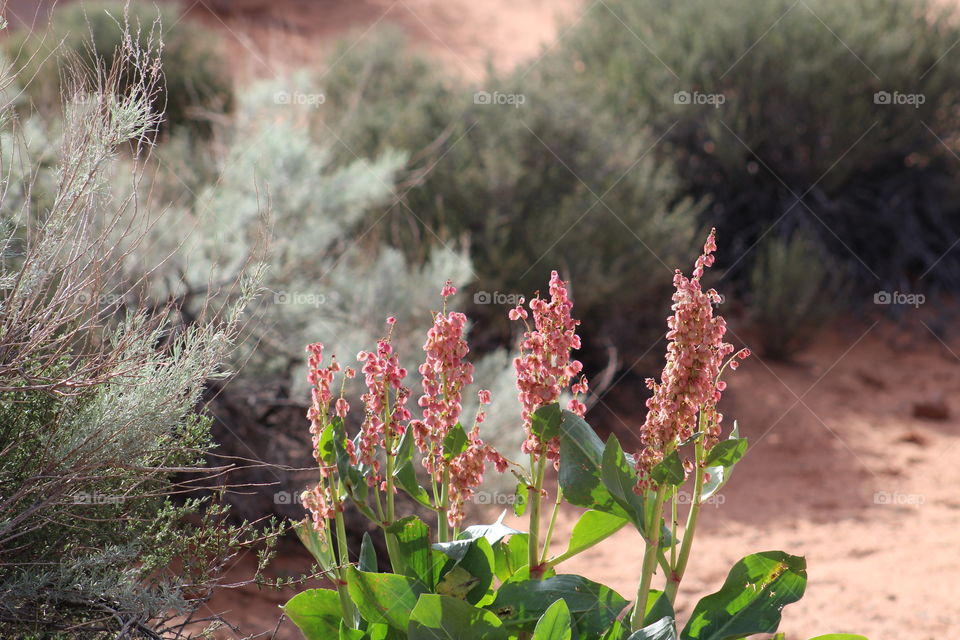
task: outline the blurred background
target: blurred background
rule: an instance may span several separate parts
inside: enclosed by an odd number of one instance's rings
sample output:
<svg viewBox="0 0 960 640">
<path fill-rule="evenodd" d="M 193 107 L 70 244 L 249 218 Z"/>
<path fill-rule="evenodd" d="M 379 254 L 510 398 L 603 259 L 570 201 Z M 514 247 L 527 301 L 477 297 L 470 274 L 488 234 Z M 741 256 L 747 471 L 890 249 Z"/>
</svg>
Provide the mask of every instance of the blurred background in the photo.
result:
<svg viewBox="0 0 960 640">
<path fill-rule="evenodd" d="M 509 0 L 207 0 L 133 3 L 129 7 L 131 24 L 161 22 L 165 84 L 156 104 L 166 112 L 142 181 L 128 181 L 121 156 L 113 187 L 134 194 L 157 223 L 123 266 L 144 300 L 177 301 L 184 324 L 201 315 L 211 288 L 222 301 L 254 255 L 268 262 L 263 294 L 250 306 L 228 378 L 209 383 L 205 393 L 220 454 L 268 463 L 228 478 L 257 488 L 227 494 L 237 518 L 304 515 L 296 497 L 311 478 L 308 426 L 304 344 L 321 340 L 346 363 L 383 334 L 385 316 L 396 316 L 395 341 L 412 372 L 443 281 L 450 277 L 461 290 L 453 304 L 467 313 L 478 383 L 494 394 L 485 438 L 505 452 L 521 442 L 510 358 L 518 334 L 505 315 L 520 297 L 544 291 L 551 269 L 570 280 L 592 392 L 588 421 L 636 448 L 647 391 L 642 381 L 660 371 L 674 269 L 690 270 L 710 227 L 718 228 L 718 259 L 706 282 L 721 293 L 731 341 L 755 353 L 730 380 L 723 411 L 752 442 L 738 473 L 703 522 L 702 561 L 690 575 L 692 593 L 714 590 L 731 563 L 759 544 L 808 557 L 809 593 L 784 619 L 788 637 L 848 630 L 884 638 L 943 638 L 960 632 L 959 484 L 960 345 L 955 327 L 960 276 L 960 15 L 954 0 Z M 23 72 L 13 94 L 30 139 L 35 199 L 55 177 L 43 158 L 58 131 L 64 66 L 95 54 L 110 59 L 122 36 L 123 2 L 7 1 L 3 56 Z M 216 596 L 210 605 L 238 627 L 224 638 L 273 629 L 285 593 L 247 587 Z M 629 593 L 641 553 L 627 533 L 570 563 L 594 579 Z M 295 544 L 281 545 L 274 575 L 301 573 L 310 562 Z M 478 518 L 507 507 L 513 489 L 493 482 L 481 496 Z M 251 572 L 256 560 L 243 555 L 229 570 L 238 577 Z M 294 626 L 284 622 L 276 637 L 296 637 Z"/>
</svg>

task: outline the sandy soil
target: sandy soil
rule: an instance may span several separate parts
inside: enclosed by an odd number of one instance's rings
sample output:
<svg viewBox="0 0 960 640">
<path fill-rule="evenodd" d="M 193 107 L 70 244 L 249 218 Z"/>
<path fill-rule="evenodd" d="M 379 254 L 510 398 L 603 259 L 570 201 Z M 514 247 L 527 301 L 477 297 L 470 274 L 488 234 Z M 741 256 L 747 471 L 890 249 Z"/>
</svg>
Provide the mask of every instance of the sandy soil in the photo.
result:
<svg viewBox="0 0 960 640">
<path fill-rule="evenodd" d="M 915 344 L 894 346 L 882 326 L 864 325 L 822 340 L 794 364 L 777 364 L 753 357 L 731 377 L 724 410 L 729 419 L 736 417 L 752 446 L 722 494 L 722 503 L 705 510 L 692 561 L 678 604 L 680 618 L 687 616 L 697 598 L 719 588 L 731 564 L 748 553 L 777 549 L 807 557 L 809 581 L 805 598 L 785 609 L 782 628 L 791 640 L 801 640 L 829 632 L 859 632 L 874 640 L 939 640 L 960 636 L 960 557 L 957 532 L 960 528 L 960 468 L 954 461 L 960 453 L 960 407 L 950 405 L 960 387 L 960 344 L 948 348 L 931 337 Z M 604 543 L 561 566 L 561 572 L 581 573 L 632 598 L 643 551 L 636 532 L 626 528 Z M 256 594 L 243 590 L 217 598 L 212 607 L 233 610 L 228 617 L 246 633 L 274 630 L 276 608 L 289 594 Z M 944 400 L 952 416 L 939 421 L 914 417 L 914 404 Z M 562 512 L 555 547 L 561 551 L 579 510 Z M 291 572 L 308 561 L 300 556 L 288 556 L 278 570 Z M 639 419 L 625 419 L 618 429 L 625 438 L 639 425 Z M 291 623 L 282 623 L 277 638 L 297 638 Z"/>
</svg>

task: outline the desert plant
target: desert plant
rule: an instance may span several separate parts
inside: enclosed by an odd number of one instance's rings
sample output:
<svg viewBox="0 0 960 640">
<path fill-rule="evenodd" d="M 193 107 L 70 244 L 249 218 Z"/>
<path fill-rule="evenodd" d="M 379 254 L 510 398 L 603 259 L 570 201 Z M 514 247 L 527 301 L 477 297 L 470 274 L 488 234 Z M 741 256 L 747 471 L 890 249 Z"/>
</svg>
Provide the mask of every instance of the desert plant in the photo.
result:
<svg viewBox="0 0 960 640">
<path fill-rule="evenodd" d="M 646 131 L 643 114 L 598 110 L 569 91 L 562 82 L 548 82 L 522 68 L 508 74 L 492 74 L 476 87 L 450 77 L 437 65 L 410 51 L 396 34 L 380 32 L 332 57 L 337 63 L 314 79 L 327 100 L 314 116 L 315 129 L 335 129 L 343 142 L 334 151 L 343 157 L 380 152 L 387 147 L 409 151 L 409 159 L 400 178 L 399 203 L 372 211 L 388 241 L 409 252 L 410 240 L 450 243 L 467 235 L 477 280 L 471 291 L 479 296 L 471 312 L 480 325 L 482 343 L 495 344 L 510 336 L 503 312 L 519 295 L 532 295 L 556 264 L 577 285 L 576 300 L 593 335 L 630 338 L 620 344 L 641 345 L 639 353 L 654 341 L 661 313 L 643 302 L 667 294 L 672 273 L 668 266 L 693 247 L 693 223 L 700 208 L 682 194 L 670 161 L 654 161 L 655 138 Z M 598 340 L 590 360 L 604 363 L 606 346 Z"/>
<path fill-rule="evenodd" d="M 751 272 L 751 298 L 750 311 L 757 335 L 758 344 L 763 355 L 777 359 L 787 359 L 799 350 L 807 346 L 824 324 L 841 306 L 836 300 L 839 278 L 832 276 L 829 259 L 801 232 L 788 239 L 777 237 L 767 239 L 759 250 Z"/>
<path fill-rule="evenodd" d="M 232 81 L 220 53 L 215 34 L 182 18 L 174 6 L 124 2 L 119 0 L 98 0 L 94 2 L 64 3 L 56 8 L 46 28 L 13 35 L 6 44 L 6 52 L 22 70 L 24 89 L 34 108 L 49 109 L 61 104 L 62 82 L 66 76 L 75 77 L 79 71 L 92 79 L 102 67 L 109 68 L 123 59 L 124 38 L 129 35 L 124 26 L 127 21 L 136 27 L 132 35 L 138 39 L 137 46 L 162 46 L 163 82 L 153 98 L 153 108 L 164 113 L 164 122 L 160 127 L 185 128 L 195 134 L 209 132 L 209 113 L 229 110 L 232 103 Z M 128 68 L 120 71 L 120 89 L 135 81 Z"/>
<path fill-rule="evenodd" d="M 130 38 L 113 65 L 95 77 L 67 76 L 68 90 L 63 120 L 48 128 L 52 149 L 33 150 L 8 99 L 2 105 L 4 194 L 0 202 L 0 595 L 0 635 L 7 637 L 185 637 L 227 560 L 252 540 L 252 528 L 225 523 L 225 511 L 212 496 L 174 499 L 197 479 L 219 471 L 205 471 L 204 455 L 211 450 L 210 421 L 197 408 L 207 380 L 217 375 L 240 328 L 239 315 L 252 290 L 246 286 L 237 306 L 210 313 L 189 327 L 179 322 L 175 307 L 144 308 L 123 269 L 125 250 L 139 242 L 137 202 L 116 192 L 110 179 L 122 149 L 135 159 L 146 157 L 161 115 L 152 108 L 161 76 L 156 50 L 140 48 Z M 7 90 L 15 80 L 6 66 L 0 85 Z"/>
<path fill-rule="evenodd" d="M 878 0 L 747 3 L 733 0 L 672 3 L 665 0 L 616 0 L 588 13 L 539 68 L 598 112 L 641 113 L 663 142 L 656 150 L 679 167 L 684 191 L 694 196 L 710 196 L 709 222 L 733 230 L 727 239 L 730 275 L 744 285 L 749 278 L 752 246 L 774 227 L 787 233 L 798 227 L 826 254 L 831 256 L 861 283 L 858 299 L 868 304 L 874 291 L 899 287 L 924 275 L 924 287 L 954 290 L 960 277 L 960 265 L 948 249 L 960 230 L 955 212 L 957 163 L 949 148 L 958 132 L 956 72 L 957 58 L 948 54 L 960 35 L 955 5 L 924 0 L 890 3 Z M 882 238 L 900 238 L 892 249 Z"/>
<path fill-rule="evenodd" d="M 435 313 L 423 347 L 421 416 L 408 407 L 412 392 L 405 384 L 406 371 L 390 337 L 396 320 L 388 317 L 384 335 L 372 350 L 357 355 L 368 392 L 361 397 L 362 426 L 353 435 L 344 422 L 353 410 L 340 380 L 358 375 L 353 368 L 324 356 L 323 344 L 308 345 L 312 403 L 308 416 L 320 482 L 301 497 L 311 515 L 296 526 L 300 536 L 336 589 L 312 589 L 296 595 L 283 608 L 308 640 L 333 637 L 483 640 L 558 640 L 576 638 L 612 640 L 726 640 L 776 632 L 784 606 L 800 599 L 806 586 L 806 560 L 777 550 L 752 554 L 736 563 L 720 589 L 698 601 L 681 632 L 673 606 L 689 562 L 701 508 L 727 481 L 748 447 L 735 425 L 725 432 L 716 406 L 726 385 L 720 377 L 751 354 L 724 342 L 725 320 L 712 312 L 720 294 L 700 286 L 704 270 L 713 264 L 716 245 L 712 231 L 690 277 L 677 272 L 665 367 L 659 380 L 647 381 L 653 393 L 640 435 L 643 448 L 633 456 L 625 453 L 614 435 L 604 444 L 583 419 L 587 382 L 571 352 L 582 347 L 566 283 L 553 272 L 547 296 L 511 308 L 509 317 L 526 325 L 518 356 L 514 362 L 521 410 L 516 427 L 525 434 L 523 462 L 508 460 L 481 439 L 484 411 L 466 417 L 472 428 L 463 427 L 462 400 L 474 379 L 463 331 L 467 317 L 446 307 L 455 290 L 449 281 L 442 287 L 443 309 Z M 646 550 L 633 603 L 605 586 L 578 575 L 559 574 L 556 567 L 630 524 L 638 530 Z M 502 517 L 492 524 L 463 527 L 463 504 L 479 486 L 487 462 L 518 477 L 516 513 L 530 516 L 527 533 L 505 526 Z M 382 532 L 389 552 L 390 572 L 379 566 L 367 535 L 355 564 L 345 540 L 342 511 L 348 502 L 357 506 Z M 586 510 L 574 528 L 567 551 L 552 553 L 552 532 L 557 510 L 564 501 Z M 396 512 L 395 492 L 402 491 L 437 515 L 434 533 L 421 518 Z M 558 468 L 558 489 L 546 530 L 540 530 L 546 473 Z M 412 470 L 417 460 L 429 471 L 429 480 L 421 485 Z M 686 526 L 680 530 L 678 510 L 688 503 Z M 490 390 L 475 391 L 482 404 L 490 401 Z M 662 590 L 652 588 L 658 569 L 664 581 Z M 820 638 L 862 640 L 862 636 L 836 635 Z M 572 393 L 563 409 L 559 399 L 566 390 Z"/>
</svg>

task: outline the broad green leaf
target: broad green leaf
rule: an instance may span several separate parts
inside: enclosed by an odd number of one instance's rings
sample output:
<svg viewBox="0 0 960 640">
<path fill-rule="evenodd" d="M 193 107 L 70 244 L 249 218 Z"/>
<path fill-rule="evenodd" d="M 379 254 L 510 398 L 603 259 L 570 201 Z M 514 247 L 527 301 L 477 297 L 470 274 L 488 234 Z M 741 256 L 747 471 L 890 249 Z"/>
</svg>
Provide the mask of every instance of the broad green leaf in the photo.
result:
<svg viewBox="0 0 960 640">
<path fill-rule="evenodd" d="M 801 557 L 789 555 L 779 550 L 748 555 L 735 564 L 720 590 L 701 599 L 695 607 L 688 622 L 681 635 L 682 640 L 725 640 L 729 638 L 738 638 L 756 633 L 772 633 L 776 631 L 781 618 L 781 611 L 784 606 L 800 599 L 804 592 L 806 584 L 805 560 Z"/>
<path fill-rule="evenodd" d="M 644 532 L 644 499 L 633 491 L 637 481 L 636 472 L 626 459 L 619 442 L 615 435 L 611 434 L 604 449 L 601 465 L 601 481 L 617 503 L 628 515 L 639 531 Z"/>
<path fill-rule="evenodd" d="M 828 634 L 815 637 L 809 640 L 868 640 L 865 636 L 853 634 L 838 633 L 840 634 Z"/>
<path fill-rule="evenodd" d="M 428 493 L 419 483 L 414 466 L 412 461 L 407 460 L 394 469 L 393 477 L 400 488 L 418 503 L 424 506 L 432 509 L 433 505 Z"/>
<path fill-rule="evenodd" d="M 627 513 L 614 499 L 601 480 L 600 470 L 605 446 L 592 429 L 582 418 L 567 410 L 563 410 L 560 433 L 561 453 L 559 476 L 559 484 L 563 488 L 565 500 L 573 505 L 615 514 L 630 519 Z"/>
<path fill-rule="evenodd" d="M 450 559 L 440 574 L 444 575 L 449 571 L 455 568 L 461 568 L 477 579 L 475 584 L 467 593 L 465 597 L 466 601 L 472 604 L 476 604 L 485 597 L 493 581 L 493 571 L 495 564 L 495 560 L 492 548 L 486 538 L 480 537 L 472 540 L 464 556 L 457 561 Z"/>
<path fill-rule="evenodd" d="M 652 589 L 649 592 L 644 618 L 644 624 L 648 625 L 666 618 L 676 618 L 672 604 L 666 594 L 660 590 Z"/>
<path fill-rule="evenodd" d="M 551 440 L 559 435 L 562 421 L 562 411 L 558 402 L 538 408 L 531 416 L 531 422 L 530 426 L 531 432 L 538 436 L 543 441 Z"/>
<path fill-rule="evenodd" d="M 488 610 L 474 607 L 460 600 L 446 596 L 433 594 L 425 594 L 420 597 L 411 613 L 407 632 L 409 640 L 505 640 L 508 636 L 500 620 Z"/>
<path fill-rule="evenodd" d="M 339 631 L 339 640 L 363 640 L 367 634 L 364 630 L 356 629 L 352 629 L 347 626 L 345 622 L 341 620 Z"/>
<path fill-rule="evenodd" d="M 307 640 L 328 640 L 339 635 L 340 624 L 343 618 L 339 597 L 336 591 L 325 589 L 308 589 L 291 598 L 283 607 L 284 613 L 301 631 Z"/>
<path fill-rule="evenodd" d="M 702 491 L 700 502 L 704 502 L 716 494 L 726 483 L 726 474 L 723 466 L 709 466 L 705 470 L 709 477 L 704 484 Z"/>
<path fill-rule="evenodd" d="M 515 534 L 507 538 L 501 539 L 497 544 L 493 545 L 495 561 L 495 573 L 500 582 L 505 582 L 521 568 L 528 564 L 528 534 Z"/>
<path fill-rule="evenodd" d="M 674 450 L 656 465 L 651 469 L 651 476 L 655 482 L 661 485 L 667 485 L 676 486 L 682 484 L 685 479 L 685 474 L 682 461 L 679 455 L 678 451 Z"/>
<path fill-rule="evenodd" d="M 428 590 L 420 582 L 409 577 L 396 574 L 362 572 L 350 565 L 348 569 L 348 587 L 349 595 L 356 605 L 363 619 L 369 622 L 386 624 L 396 629 L 405 630 L 407 626 L 409 615 L 416 604 L 418 597 Z"/>
<path fill-rule="evenodd" d="M 746 438 L 738 438 L 736 439 L 728 439 L 718 442 L 709 452 L 706 459 L 706 466 L 716 466 L 731 467 L 737 463 L 743 456 L 747 449 L 748 443 Z"/>
<path fill-rule="evenodd" d="M 316 560 L 320 568 L 324 571 L 329 571 L 334 568 L 337 564 L 329 537 L 326 533 L 317 532 L 312 525 L 310 518 L 305 518 L 304 520 L 293 524 L 294 530 L 301 542 Z"/>
<path fill-rule="evenodd" d="M 515 490 L 513 507 L 514 513 L 518 518 L 524 515 L 527 506 L 529 489 L 527 484 L 521 481 L 517 485 Z"/>
<path fill-rule="evenodd" d="M 538 581 L 534 580 L 510 581 L 500 586 L 493 602 L 487 607 L 503 621 L 505 626 L 522 631 L 532 631 L 537 621 L 556 600 L 562 598 L 566 603 L 575 627 L 580 635 L 588 638 L 601 636 L 629 602 L 608 587 L 588 580 L 581 576 L 561 574 Z"/>
<path fill-rule="evenodd" d="M 408 426 L 401 437 L 395 452 L 395 466 L 399 466 L 413 459 L 414 443 L 414 436 L 412 427 Z"/>
<path fill-rule="evenodd" d="M 531 640 L 571 640 L 572 632 L 570 611 L 563 599 L 558 599 L 546 610 L 537 623 Z"/>
<path fill-rule="evenodd" d="M 426 524 L 416 516 L 412 515 L 404 518 L 387 527 L 385 533 L 394 535 L 403 561 L 403 574 L 420 582 L 429 588 L 433 588 L 433 577 L 432 554 L 429 539 L 429 530 Z"/>
<path fill-rule="evenodd" d="M 481 580 L 478 578 L 462 567 L 458 566 L 453 566 L 449 571 L 445 573 L 437 585 L 436 590 L 438 594 L 453 597 L 462 600 L 466 600 L 468 595 L 477 585 Z"/>
<path fill-rule="evenodd" d="M 443 441 L 443 456 L 445 460 L 451 460 L 465 451 L 469 442 L 466 432 L 461 424 L 457 423 L 449 431 Z"/>
<path fill-rule="evenodd" d="M 664 617 L 659 620 L 646 626 L 630 635 L 628 640 L 677 640 L 675 622 L 672 617 Z"/>
<path fill-rule="evenodd" d="M 612 625 L 605 632 L 601 638 L 601 640 L 626 640 L 628 631 L 623 622 L 619 619 L 613 621 Z"/>
<path fill-rule="evenodd" d="M 596 510 L 588 510 L 582 514 L 573 528 L 567 550 L 564 555 L 573 556 L 591 547 L 615 533 L 627 524 L 628 520 L 620 516 Z"/>
<path fill-rule="evenodd" d="M 376 573 L 378 569 L 376 550 L 373 545 L 369 532 L 364 531 L 361 544 L 358 567 L 362 571 Z"/>
</svg>

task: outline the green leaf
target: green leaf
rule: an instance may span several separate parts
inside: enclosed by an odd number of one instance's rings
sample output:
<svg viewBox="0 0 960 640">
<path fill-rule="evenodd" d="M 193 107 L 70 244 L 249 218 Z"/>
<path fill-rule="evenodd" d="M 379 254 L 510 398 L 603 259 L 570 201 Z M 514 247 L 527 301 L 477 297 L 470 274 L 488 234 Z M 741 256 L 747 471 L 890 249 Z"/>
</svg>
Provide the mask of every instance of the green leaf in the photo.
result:
<svg viewBox="0 0 960 640">
<path fill-rule="evenodd" d="M 676 486 L 682 484 L 685 479 L 685 474 L 682 461 L 679 455 L 678 451 L 674 450 L 656 465 L 651 469 L 651 476 L 655 482 L 661 485 L 667 485 Z"/>
<path fill-rule="evenodd" d="M 736 439 L 728 439 L 718 442 L 709 452 L 706 459 L 706 466 L 714 466 L 731 467 L 737 463 L 743 456 L 747 449 L 748 443 L 746 438 L 738 438 Z"/>
<path fill-rule="evenodd" d="M 675 622 L 672 617 L 664 617 L 657 621 L 644 627 L 630 635 L 628 640 L 677 640 Z"/>
<path fill-rule="evenodd" d="M 617 503 L 628 515 L 639 531 L 644 532 L 644 499 L 633 491 L 637 480 L 636 472 L 628 462 L 618 440 L 615 435 L 611 434 L 604 449 L 601 465 L 601 481 Z"/>
<path fill-rule="evenodd" d="M 569 609 L 563 599 L 558 599 L 546 610 L 537 623 L 531 640 L 571 640 L 571 618 Z"/>
<path fill-rule="evenodd" d="M 442 595 L 425 594 L 420 597 L 411 613 L 407 632 L 409 640 L 504 640 L 508 637 L 500 620 L 492 613 L 484 609 L 474 607 L 460 600 Z"/>
<path fill-rule="evenodd" d="M 700 502 L 703 503 L 714 495 L 725 485 L 727 480 L 724 467 L 719 466 L 706 467 L 705 471 L 709 476 L 704 485 L 702 490 Z"/>
<path fill-rule="evenodd" d="M 432 554 L 429 539 L 429 530 L 426 524 L 416 516 L 412 515 L 401 519 L 385 529 L 385 533 L 395 535 L 401 558 L 403 562 L 403 574 L 420 582 L 429 588 L 433 588 L 433 576 L 434 572 Z"/>
<path fill-rule="evenodd" d="M 477 585 L 481 580 L 462 567 L 458 566 L 453 566 L 449 571 L 445 573 L 437 585 L 436 591 L 440 594 L 456 598 L 462 600 L 466 600 L 468 595 Z"/>
<path fill-rule="evenodd" d="M 565 500 L 573 505 L 619 515 L 627 519 L 631 519 L 602 483 L 600 471 L 605 446 L 592 429 L 582 418 L 567 410 L 563 410 L 560 433 L 561 453 L 559 476 L 559 484 L 563 488 Z"/>
<path fill-rule="evenodd" d="M 462 425 L 458 423 L 449 430 L 443 441 L 443 456 L 445 460 L 451 460 L 465 451 L 469 443 L 468 437 Z"/>
<path fill-rule="evenodd" d="M 789 555 L 779 550 L 748 555 L 735 564 L 720 590 L 701 599 L 694 608 L 689 621 L 681 635 L 682 640 L 724 640 L 728 638 L 738 638 L 756 633 L 771 633 L 776 631 L 781 618 L 781 611 L 784 606 L 800 599 L 804 592 L 806 584 L 805 560 L 801 557 Z"/>
<path fill-rule="evenodd" d="M 526 510 L 529 490 L 527 484 L 521 481 L 517 484 L 514 495 L 515 497 L 513 506 L 514 514 L 518 517 L 523 516 Z"/>
<path fill-rule="evenodd" d="M 458 560 L 450 560 L 441 572 L 441 576 L 455 568 L 460 568 L 466 571 L 477 580 L 464 598 L 473 605 L 485 597 L 492 583 L 495 560 L 492 548 L 486 538 L 480 537 L 472 540 L 463 557 Z"/>
<path fill-rule="evenodd" d="M 410 613 L 416 604 L 418 597 L 428 590 L 418 581 L 399 574 L 362 572 L 350 565 L 347 571 L 347 577 L 349 595 L 356 605 L 362 617 L 369 622 L 386 624 L 396 629 L 406 630 Z"/>
<path fill-rule="evenodd" d="M 339 640 L 363 640 L 366 635 L 366 631 L 358 629 L 352 629 L 347 626 L 345 622 L 341 620 L 339 631 Z"/>
<path fill-rule="evenodd" d="M 613 624 L 606 631 L 601 638 L 601 640 L 625 640 L 627 635 L 628 629 L 624 625 L 622 621 L 618 619 L 613 621 Z"/>
<path fill-rule="evenodd" d="M 304 520 L 293 524 L 293 529 L 303 545 L 313 556 L 316 560 L 320 568 L 324 571 L 331 571 L 337 564 L 329 537 L 323 533 L 316 531 L 313 526 L 309 518 L 305 518 Z"/>
<path fill-rule="evenodd" d="M 493 546 L 495 561 L 495 575 L 501 582 L 505 582 L 521 568 L 528 564 L 528 534 L 515 534 L 506 539 L 502 539 Z"/>
<path fill-rule="evenodd" d="M 342 620 L 342 612 L 339 597 L 336 591 L 325 589 L 308 589 L 291 598 L 283 607 L 284 613 L 301 631 L 307 640 L 328 640 L 339 635 L 340 624 Z"/>
<path fill-rule="evenodd" d="M 422 505 L 432 509 L 433 505 L 429 494 L 419 483 L 414 466 L 412 461 L 407 460 L 394 469 L 393 475 L 397 485 L 406 493 L 417 502 Z"/>
<path fill-rule="evenodd" d="M 573 528 L 567 550 L 564 554 L 570 556 L 577 554 L 593 546 L 599 542 L 607 538 L 627 524 L 628 520 L 620 516 L 596 510 L 588 510 L 582 514 Z"/>
<path fill-rule="evenodd" d="M 663 592 L 652 588 L 649 592 L 644 617 L 644 624 L 648 625 L 666 618 L 675 618 L 674 610 L 668 596 Z"/>
<path fill-rule="evenodd" d="M 591 581 L 581 576 L 561 574 L 539 581 L 534 580 L 510 581 L 500 586 L 493 602 L 487 607 L 503 621 L 505 626 L 516 628 L 521 631 L 532 631 L 537 621 L 556 600 L 563 599 L 566 603 L 578 633 L 588 638 L 601 636 L 628 603 L 625 599 L 608 587 Z"/>
<path fill-rule="evenodd" d="M 853 634 L 838 633 L 840 634 L 831 634 L 821 635 L 809 640 L 868 640 L 865 636 Z"/>
<path fill-rule="evenodd" d="M 414 436 L 412 427 L 408 426 L 405 430 L 400 440 L 395 452 L 395 466 L 399 466 L 413 459 L 414 443 Z"/>
<path fill-rule="evenodd" d="M 434 549 L 441 551 L 453 560 L 460 560 L 476 538 L 485 538 L 492 546 L 504 537 L 521 533 L 521 532 L 502 523 L 507 511 L 503 511 L 495 523 L 487 525 L 473 525 L 464 530 L 455 541 L 433 544 Z"/>
<path fill-rule="evenodd" d="M 369 532 L 364 531 L 360 551 L 358 567 L 362 571 L 376 573 L 378 570 L 376 551 L 373 545 Z"/>
<path fill-rule="evenodd" d="M 543 441 L 551 440 L 559 435 L 563 417 L 559 403 L 555 403 L 538 408 L 531 416 L 531 422 L 530 426 L 531 432 L 538 436 Z"/>
</svg>

